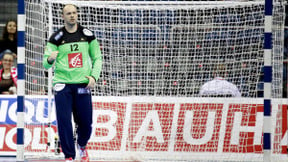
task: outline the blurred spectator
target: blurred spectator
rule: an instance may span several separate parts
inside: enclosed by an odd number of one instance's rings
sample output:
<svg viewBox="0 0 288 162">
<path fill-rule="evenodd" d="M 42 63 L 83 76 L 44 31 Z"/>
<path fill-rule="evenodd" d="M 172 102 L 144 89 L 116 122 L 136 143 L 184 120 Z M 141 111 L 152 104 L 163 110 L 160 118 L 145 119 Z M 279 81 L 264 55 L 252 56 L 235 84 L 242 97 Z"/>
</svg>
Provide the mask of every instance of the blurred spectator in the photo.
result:
<svg viewBox="0 0 288 162">
<path fill-rule="evenodd" d="M 212 80 L 207 82 L 203 85 L 201 86 L 199 94 L 202 97 L 241 97 L 241 94 L 238 89 L 237 86 L 230 82 L 226 80 L 225 79 L 226 73 L 226 69 L 225 65 L 221 64 L 220 65 L 216 65 L 214 74 L 215 78 Z"/>
<path fill-rule="evenodd" d="M 16 94 L 17 80 L 17 70 L 13 65 L 14 61 L 14 57 L 12 53 L 5 52 L 3 55 L 2 62 L 3 67 L 0 71 L 0 94 Z"/>
<path fill-rule="evenodd" d="M 0 60 L 5 52 L 5 51 L 12 52 L 14 56 L 15 57 L 16 57 L 17 49 L 17 25 L 16 21 L 12 20 L 7 21 L 7 22 L 3 31 L 2 39 L 0 41 Z"/>
</svg>

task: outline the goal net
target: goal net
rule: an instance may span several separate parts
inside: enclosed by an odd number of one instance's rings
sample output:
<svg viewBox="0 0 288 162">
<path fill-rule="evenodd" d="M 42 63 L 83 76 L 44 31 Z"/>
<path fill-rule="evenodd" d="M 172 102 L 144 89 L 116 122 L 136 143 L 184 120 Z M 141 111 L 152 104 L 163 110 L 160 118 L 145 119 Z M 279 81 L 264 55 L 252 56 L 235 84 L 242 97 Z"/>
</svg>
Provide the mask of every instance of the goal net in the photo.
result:
<svg viewBox="0 0 288 162">
<path fill-rule="evenodd" d="M 263 157 L 262 141 L 263 113 L 263 81 L 264 49 L 263 51 L 265 17 L 264 12 L 265 2 L 205 1 L 190 2 L 182 1 L 145 1 L 141 2 L 123 1 L 91 1 L 25 0 L 26 28 L 26 104 L 28 110 L 25 125 L 25 156 L 35 156 L 63 158 L 62 152 L 56 156 L 54 138 L 57 134 L 55 111 L 50 81 L 53 74 L 45 70 L 42 66 L 42 59 L 46 43 L 50 35 L 64 24 L 61 15 L 63 5 L 68 3 L 78 5 L 79 23 L 93 31 L 100 44 L 103 58 L 103 68 L 101 75 L 93 92 L 93 130 L 90 142 L 88 146 L 90 158 L 94 159 L 139 160 L 162 160 L 166 161 L 187 160 L 262 161 Z M 284 159 L 287 151 L 287 120 L 286 101 L 282 100 L 282 89 L 284 21 L 284 1 L 275 1 L 273 8 L 273 47 L 272 64 L 273 72 L 271 97 L 275 98 L 272 104 L 272 156 L 279 160 Z M 225 79 L 235 85 L 241 94 L 241 98 L 205 97 L 199 95 L 200 87 L 205 83 L 213 79 L 219 72 L 218 66 L 225 66 L 221 71 L 225 75 Z"/>
</svg>

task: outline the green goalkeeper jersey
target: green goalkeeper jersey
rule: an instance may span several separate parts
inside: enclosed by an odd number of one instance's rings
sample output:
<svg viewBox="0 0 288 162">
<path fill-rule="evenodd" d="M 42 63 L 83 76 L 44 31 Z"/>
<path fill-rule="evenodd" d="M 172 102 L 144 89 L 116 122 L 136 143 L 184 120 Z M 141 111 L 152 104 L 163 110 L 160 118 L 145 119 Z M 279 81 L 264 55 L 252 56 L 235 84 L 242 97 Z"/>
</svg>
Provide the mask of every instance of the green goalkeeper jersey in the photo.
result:
<svg viewBox="0 0 288 162">
<path fill-rule="evenodd" d="M 99 78 L 102 67 L 102 59 L 99 44 L 94 35 L 91 31 L 83 27 L 78 24 L 78 28 L 76 32 L 72 33 L 68 33 L 64 27 L 60 29 L 51 36 L 47 44 L 44 55 L 43 60 L 43 66 L 47 69 L 52 67 L 53 63 L 47 61 L 52 51 L 57 51 L 59 52 L 55 61 L 53 84 L 54 85 L 57 83 L 76 84 L 83 83 L 87 83 L 90 81 L 84 76 L 90 76 L 94 77 L 97 82 Z"/>
</svg>

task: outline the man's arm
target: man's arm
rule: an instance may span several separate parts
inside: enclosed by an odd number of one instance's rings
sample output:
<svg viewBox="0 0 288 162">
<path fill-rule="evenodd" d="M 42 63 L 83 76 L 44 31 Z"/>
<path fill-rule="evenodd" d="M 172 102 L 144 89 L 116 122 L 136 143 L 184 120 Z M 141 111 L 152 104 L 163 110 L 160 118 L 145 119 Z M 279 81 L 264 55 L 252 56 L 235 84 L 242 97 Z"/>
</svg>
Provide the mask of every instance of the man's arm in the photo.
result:
<svg viewBox="0 0 288 162">
<path fill-rule="evenodd" d="M 100 47 L 98 42 L 95 38 L 94 40 L 90 42 L 89 47 L 89 51 L 92 63 L 92 70 L 91 75 L 95 80 L 96 82 L 99 79 L 102 68 L 102 59 Z"/>
<path fill-rule="evenodd" d="M 52 67 L 55 60 L 58 54 L 57 47 L 57 46 L 49 42 L 48 42 L 46 47 L 45 50 L 43 60 L 43 65 L 45 69 L 48 69 Z"/>
</svg>

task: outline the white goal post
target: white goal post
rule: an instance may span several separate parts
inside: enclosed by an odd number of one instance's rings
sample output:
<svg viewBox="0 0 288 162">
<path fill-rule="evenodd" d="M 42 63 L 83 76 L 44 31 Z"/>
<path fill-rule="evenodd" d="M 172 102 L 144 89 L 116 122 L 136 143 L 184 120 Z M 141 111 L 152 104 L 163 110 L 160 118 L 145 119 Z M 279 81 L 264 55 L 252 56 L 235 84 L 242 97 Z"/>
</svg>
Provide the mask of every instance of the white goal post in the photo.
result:
<svg viewBox="0 0 288 162">
<path fill-rule="evenodd" d="M 63 158 L 62 153 L 55 155 L 54 137 L 57 133 L 55 111 L 50 81 L 53 74 L 42 67 L 42 58 L 47 40 L 51 34 L 63 25 L 61 14 L 63 5 L 68 3 L 78 5 L 79 23 L 93 31 L 100 44 L 103 57 L 103 68 L 101 75 L 93 92 L 93 130 L 90 142 L 88 146 L 90 158 L 96 160 L 106 160 L 171 161 L 202 160 L 245 161 L 263 161 L 262 141 L 263 123 L 263 106 L 264 26 L 265 19 L 264 10 L 265 6 L 264 1 L 251 2 L 219 1 L 144 1 L 140 2 L 124 1 L 97 1 L 25 0 L 26 28 L 25 57 L 26 67 L 26 79 L 25 86 L 26 92 L 25 150 L 24 154 L 26 158 Z M 273 98 L 271 120 L 272 139 L 271 158 L 276 161 L 287 161 L 287 101 L 282 99 L 284 27 L 284 1 L 274 1 L 273 12 L 273 27 L 272 84 L 271 97 Z M 199 97 L 199 90 L 202 84 L 214 78 L 216 65 L 225 65 L 226 79 L 237 86 L 241 94 L 241 98 Z"/>
</svg>

